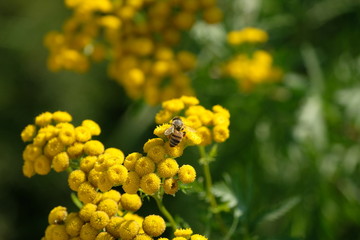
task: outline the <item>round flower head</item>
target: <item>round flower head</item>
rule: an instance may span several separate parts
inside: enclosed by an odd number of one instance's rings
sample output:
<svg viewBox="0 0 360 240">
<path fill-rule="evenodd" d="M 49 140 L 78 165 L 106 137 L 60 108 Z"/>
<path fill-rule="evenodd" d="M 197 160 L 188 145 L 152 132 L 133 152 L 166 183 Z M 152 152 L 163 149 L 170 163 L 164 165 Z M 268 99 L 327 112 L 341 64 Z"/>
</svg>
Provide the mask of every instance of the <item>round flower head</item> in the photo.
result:
<svg viewBox="0 0 360 240">
<path fill-rule="evenodd" d="M 87 156 L 83 158 L 82 157 L 80 164 L 80 169 L 85 172 L 87 173 L 91 170 L 92 170 L 94 166 L 97 159 L 97 157 L 95 156 Z"/>
<path fill-rule="evenodd" d="M 118 205 L 117 202 L 112 199 L 106 199 L 99 202 L 98 206 L 97 210 L 106 212 L 109 217 L 113 216 L 117 213 L 118 209 Z"/>
<path fill-rule="evenodd" d="M 99 231 L 93 227 L 92 227 L 90 223 L 87 223 L 83 225 L 80 231 L 80 239 L 85 240 L 94 240 L 96 237 Z"/>
<path fill-rule="evenodd" d="M 183 153 L 185 145 L 185 141 L 181 141 L 178 145 L 174 147 L 170 147 L 170 146 L 168 141 L 165 145 L 165 149 L 168 156 L 174 158 L 180 157 Z"/>
<path fill-rule="evenodd" d="M 167 178 L 172 177 L 177 174 L 179 167 L 179 166 L 176 160 L 172 158 L 167 158 L 159 163 L 157 167 L 157 171 L 160 177 L 162 177 Z"/>
<path fill-rule="evenodd" d="M 193 232 L 191 228 L 188 228 L 184 229 L 176 229 L 174 233 L 175 236 L 178 237 L 183 237 L 187 238 L 191 236 L 189 235 L 192 235 Z"/>
<path fill-rule="evenodd" d="M 59 206 L 54 208 L 50 211 L 50 212 L 48 216 L 48 220 L 49 224 L 59 224 L 64 222 L 68 214 L 66 208 L 61 206 Z"/>
<path fill-rule="evenodd" d="M 124 166 L 130 171 L 134 170 L 135 168 L 135 163 L 136 163 L 138 159 L 142 157 L 142 154 L 135 152 L 130 154 L 125 158 L 124 162 Z"/>
<path fill-rule="evenodd" d="M 228 130 L 227 126 L 220 125 L 213 127 L 213 131 L 214 141 L 219 142 L 223 142 L 227 139 L 229 138 L 229 128 Z"/>
<path fill-rule="evenodd" d="M 24 142 L 32 141 L 32 140 L 36 135 L 36 126 L 32 124 L 28 125 L 27 125 L 23 131 L 21 133 L 21 137 Z"/>
<path fill-rule="evenodd" d="M 107 177 L 112 184 L 113 185 L 115 186 L 123 184 L 126 182 L 128 176 L 128 172 L 127 168 L 122 165 L 114 165 L 109 168 L 106 173 Z"/>
<path fill-rule="evenodd" d="M 67 148 L 67 152 L 69 156 L 71 159 L 75 159 L 82 155 L 83 153 L 84 144 L 79 142 L 76 142 Z"/>
<path fill-rule="evenodd" d="M 164 183 L 163 188 L 164 186 L 164 191 L 166 194 L 173 195 L 177 192 L 179 187 L 178 186 L 178 180 L 173 178 L 169 178 L 165 180 Z"/>
<path fill-rule="evenodd" d="M 161 216 L 155 215 L 150 215 L 146 217 L 145 218 L 142 225 L 144 232 L 150 236 L 155 237 L 159 236 L 165 231 L 166 225 L 165 221 L 164 220 Z"/>
<path fill-rule="evenodd" d="M 57 111 L 53 113 L 52 117 L 54 121 L 59 123 L 62 122 L 70 122 L 72 121 L 72 117 L 69 113 L 62 111 Z"/>
<path fill-rule="evenodd" d="M 61 152 L 54 157 L 52 162 L 54 170 L 57 172 L 61 172 L 66 170 L 69 166 L 70 162 L 69 156 L 68 156 L 67 152 Z"/>
<path fill-rule="evenodd" d="M 218 125 L 223 125 L 221 126 L 227 127 L 231 124 L 230 123 L 229 117 L 226 116 L 226 114 L 220 113 L 215 113 L 214 115 L 213 122 L 215 126 Z"/>
<path fill-rule="evenodd" d="M 187 240 L 187 238 L 183 237 L 174 237 L 176 238 L 172 238 L 172 240 Z"/>
<path fill-rule="evenodd" d="M 111 217 L 109 222 L 107 226 L 106 227 L 107 232 L 109 233 L 116 238 L 120 238 L 119 229 L 120 226 L 123 221 L 125 221 L 123 217 L 113 216 L 115 217 Z"/>
<path fill-rule="evenodd" d="M 47 136 L 45 132 L 41 131 L 39 131 L 35 137 L 33 139 L 33 145 L 37 146 L 42 147 L 46 144 L 48 139 L 47 140 Z"/>
<path fill-rule="evenodd" d="M 157 145 L 152 147 L 151 147 L 148 152 L 147 156 L 151 158 L 155 163 L 157 163 L 161 161 L 165 158 L 166 151 L 163 145 Z"/>
<path fill-rule="evenodd" d="M 183 96 L 180 98 L 186 106 L 191 106 L 199 104 L 199 100 L 195 97 L 191 96 Z"/>
<path fill-rule="evenodd" d="M 122 186 L 125 192 L 131 194 L 135 194 L 138 190 L 140 186 L 140 176 L 135 172 L 133 171 L 128 173 L 128 177 L 126 181 Z"/>
<path fill-rule="evenodd" d="M 185 141 L 186 139 L 186 144 L 191 146 L 194 145 L 198 145 L 202 142 L 202 138 L 200 134 L 199 134 L 195 131 L 187 131 Z"/>
<path fill-rule="evenodd" d="M 133 239 L 136 240 L 153 240 L 153 238 L 148 235 L 144 234 L 139 234 Z"/>
<path fill-rule="evenodd" d="M 28 177 L 29 178 L 33 176 L 34 174 L 35 176 L 34 163 L 30 161 L 24 161 L 24 163 L 22 169 L 24 176 Z"/>
<path fill-rule="evenodd" d="M 140 177 L 153 172 L 155 171 L 155 164 L 151 158 L 147 157 L 141 157 L 140 160 L 139 158 L 135 164 L 135 171 Z"/>
<path fill-rule="evenodd" d="M 196 176 L 196 172 L 194 168 L 190 165 L 185 165 L 181 166 L 178 172 L 178 176 L 180 181 L 184 183 L 191 183 L 195 181 Z"/>
<path fill-rule="evenodd" d="M 140 209 L 142 205 L 142 202 L 140 197 L 136 194 L 132 194 L 124 193 L 121 198 L 120 201 L 122 207 L 126 210 L 134 212 Z"/>
<path fill-rule="evenodd" d="M 51 239 L 69 239 L 69 237 L 67 233 L 66 234 L 66 229 L 65 225 L 54 225 L 54 226 L 51 230 Z"/>
<path fill-rule="evenodd" d="M 184 121 L 185 125 L 194 129 L 196 129 L 202 126 L 202 123 L 199 117 L 195 115 L 191 115 L 184 119 Z"/>
<path fill-rule="evenodd" d="M 160 189 L 160 185 L 161 181 L 159 177 L 154 173 L 150 173 L 148 174 L 143 176 L 140 181 L 140 186 L 141 188 L 145 193 L 150 195 L 155 193 Z"/>
<path fill-rule="evenodd" d="M 85 182 L 81 184 L 78 189 L 78 196 L 79 200 L 85 203 L 91 203 L 96 197 L 97 193 L 95 188 L 88 182 Z"/>
<path fill-rule="evenodd" d="M 90 223 L 92 227 L 99 230 L 104 228 L 109 222 L 109 217 L 106 212 L 102 211 L 96 211 L 91 215 L 90 219 Z"/>
<path fill-rule="evenodd" d="M 68 126 L 70 127 L 65 127 L 61 129 L 60 129 L 58 137 L 61 143 L 65 145 L 66 146 L 73 144 L 75 141 L 75 130 L 73 126 Z"/>
<path fill-rule="evenodd" d="M 42 152 L 41 148 L 32 144 L 28 144 L 25 148 L 24 152 L 23 150 L 23 155 L 22 155 L 24 160 L 27 161 L 34 161 L 37 157 L 41 156 Z"/>
<path fill-rule="evenodd" d="M 99 178 L 98 183 L 97 181 L 97 186 L 100 190 L 102 192 L 106 192 L 110 190 L 113 186 L 113 184 L 109 179 L 107 176 L 106 172 L 101 172 Z"/>
<path fill-rule="evenodd" d="M 89 128 L 83 126 L 79 126 L 75 128 L 75 136 L 77 141 L 80 142 L 86 142 L 90 140 L 91 138 L 91 133 Z"/>
<path fill-rule="evenodd" d="M 65 150 L 65 145 L 62 144 L 58 138 L 54 137 L 55 138 L 50 139 L 46 145 L 44 149 L 45 156 L 46 155 L 50 157 L 53 157 L 59 153 Z"/>
<path fill-rule="evenodd" d="M 164 141 L 160 138 L 154 138 L 150 139 L 144 144 L 143 149 L 146 154 L 149 150 L 150 149 L 154 146 L 161 145 L 163 145 Z"/>
<path fill-rule="evenodd" d="M 171 127 L 171 124 L 167 123 L 160 125 L 155 128 L 153 133 L 157 136 L 163 139 L 167 139 L 167 136 L 164 135 L 164 133 L 167 129 Z"/>
<path fill-rule="evenodd" d="M 193 240 L 208 240 L 206 237 L 199 234 L 195 234 L 193 235 L 192 235 L 190 239 Z"/>
<path fill-rule="evenodd" d="M 87 142 L 86 142 L 84 146 L 84 152 L 89 155 L 99 155 L 103 153 L 104 151 L 104 146 L 100 141 L 96 140 L 92 140 Z"/>
<path fill-rule="evenodd" d="M 230 118 L 230 112 L 226 109 L 224 108 L 220 105 L 214 105 L 212 108 L 213 112 L 216 113 L 220 113 L 226 117 L 226 118 Z"/>
<path fill-rule="evenodd" d="M 93 186 L 98 187 L 98 186 L 101 176 L 103 173 L 98 171 L 94 169 L 93 170 L 92 168 L 88 174 L 88 180 Z"/>
<path fill-rule="evenodd" d="M 69 186 L 71 190 L 76 191 L 77 191 L 80 185 L 86 181 L 86 174 L 81 170 L 74 170 L 69 174 L 68 181 Z"/>
<path fill-rule="evenodd" d="M 80 217 L 83 221 L 88 222 L 89 222 L 92 215 L 97 209 L 97 205 L 91 203 L 87 203 L 80 209 L 79 214 Z"/>
<path fill-rule="evenodd" d="M 113 237 L 110 233 L 106 232 L 101 232 L 96 236 L 95 240 L 115 240 L 114 235 Z"/>
<path fill-rule="evenodd" d="M 94 136 L 96 136 L 100 135 L 101 131 L 101 129 L 97 123 L 91 120 L 85 120 L 82 122 L 82 126 L 83 126 L 89 129 L 90 130 L 90 134 Z"/>
<path fill-rule="evenodd" d="M 80 218 L 79 214 L 75 214 L 75 213 L 70 217 L 71 214 L 66 218 L 65 223 L 66 232 L 71 236 L 74 237 L 79 235 L 80 233 L 80 231 L 84 223 L 84 221 Z"/>
<path fill-rule="evenodd" d="M 115 201 L 117 204 L 120 200 L 121 196 L 120 192 L 117 191 L 113 189 L 107 192 L 103 193 L 102 198 L 103 200 L 107 199 L 111 199 Z"/>
<path fill-rule="evenodd" d="M 183 102 L 179 99 L 172 99 L 170 100 L 164 101 L 162 104 L 162 108 L 168 111 L 176 113 L 177 112 L 181 111 L 185 106 Z"/>
<path fill-rule="evenodd" d="M 201 137 L 202 141 L 201 141 L 200 145 L 204 146 L 208 145 L 212 143 L 212 135 L 210 129 L 204 126 L 197 129 L 197 134 Z"/>
<path fill-rule="evenodd" d="M 140 229 L 140 227 L 138 223 L 136 221 L 132 220 L 127 220 L 129 221 L 124 221 L 120 224 L 119 231 L 120 238 L 124 240 L 130 240 L 134 238 L 138 233 Z"/>
<path fill-rule="evenodd" d="M 116 158 L 119 162 L 119 164 L 122 164 L 124 162 L 124 158 L 125 158 L 124 154 L 120 149 L 114 148 L 108 148 L 105 150 L 105 154 L 108 154 L 114 157 L 116 157 Z"/>
<path fill-rule="evenodd" d="M 155 117 L 155 122 L 158 124 L 162 124 L 168 122 L 172 119 L 173 115 L 173 113 L 167 110 L 162 110 L 158 112 Z"/>
<path fill-rule="evenodd" d="M 35 159 L 34 164 L 34 169 L 37 174 L 41 175 L 45 175 L 49 173 L 51 169 L 51 162 L 49 158 L 44 155 L 41 155 Z"/>
<path fill-rule="evenodd" d="M 35 124 L 41 127 L 44 126 L 45 126 L 51 123 L 52 119 L 52 114 L 49 112 L 45 112 L 39 115 L 35 118 Z"/>
</svg>

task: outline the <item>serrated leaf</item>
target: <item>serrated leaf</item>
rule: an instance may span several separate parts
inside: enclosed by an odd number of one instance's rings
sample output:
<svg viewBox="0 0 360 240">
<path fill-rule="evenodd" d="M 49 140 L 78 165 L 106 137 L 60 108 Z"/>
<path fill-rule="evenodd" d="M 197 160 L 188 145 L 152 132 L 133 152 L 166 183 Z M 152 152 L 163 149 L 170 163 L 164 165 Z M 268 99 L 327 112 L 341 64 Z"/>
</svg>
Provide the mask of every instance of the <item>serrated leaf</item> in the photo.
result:
<svg viewBox="0 0 360 240">
<path fill-rule="evenodd" d="M 219 198 L 222 203 L 227 203 L 227 204 L 229 208 L 233 208 L 237 206 L 238 204 L 238 200 L 236 196 L 229 186 L 224 182 L 221 182 L 214 184 L 211 190 L 214 195 Z"/>
</svg>

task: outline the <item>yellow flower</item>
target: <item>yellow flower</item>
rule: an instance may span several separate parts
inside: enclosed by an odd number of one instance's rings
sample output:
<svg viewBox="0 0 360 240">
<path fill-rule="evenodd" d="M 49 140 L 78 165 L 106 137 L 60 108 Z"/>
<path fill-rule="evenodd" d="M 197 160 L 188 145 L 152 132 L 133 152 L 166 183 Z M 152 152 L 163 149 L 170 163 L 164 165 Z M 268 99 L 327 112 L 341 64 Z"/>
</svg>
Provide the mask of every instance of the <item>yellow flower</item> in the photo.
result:
<svg viewBox="0 0 360 240">
<path fill-rule="evenodd" d="M 173 195 L 178 191 L 178 180 L 173 178 L 167 178 L 169 179 L 165 179 L 163 186 L 164 187 L 164 191 L 166 194 Z"/>
<path fill-rule="evenodd" d="M 84 225 L 84 221 L 80 218 L 78 213 L 70 213 L 66 219 L 65 222 L 65 227 L 66 231 L 69 235 L 73 237 L 78 236 L 83 225 Z"/>
<path fill-rule="evenodd" d="M 202 143 L 202 139 L 203 140 L 201 135 L 200 135 L 195 131 L 186 131 L 186 135 L 185 140 L 187 145 L 193 146 L 194 145 L 198 145 Z"/>
<path fill-rule="evenodd" d="M 54 225 L 54 226 L 51 230 L 51 239 L 56 239 L 54 240 L 60 239 L 58 240 L 62 239 L 66 240 L 70 238 L 69 237 L 67 233 L 66 234 L 66 230 L 65 225 Z"/>
<path fill-rule="evenodd" d="M 214 105 L 212 108 L 213 112 L 216 113 L 220 113 L 226 117 L 226 118 L 230 118 L 230 114 L 228 110 L 219 105 Z"/>
<path fill-rule="evenodd" d="M 203 19 L 208 23 L 212 24 L 217 23 L 221 21 L 223 17 L 223 13 L 221 9 L 219 7 L 215 6 L 208 8 L 206 8 L 203 14 Z"/>
<path fill-rule="evenodd" d="M 152 240 L 154 239 L 149 236 L 145 234 L 138 234 L 140 235 L 135 235 L 137 236 L 133 239 L 136 240 Z"/>
<path fill-rule="evenodd" d="M 95 169 L 91 169 L 88 174 L 88 180 L 93 186 L 98 187 L 98 184 L 100 180 L 102 173 L 103 172 L 100 172 Z"/>
<path fill-rule="evenodd" d="M 138 233 L 140 229 L 140 227 L 139 225 L 136 221 L 132 220 L 126 220 L 128 221 L 124 221 L 121 223 L 118 231 L 119 231 L 120 238 L 124 240 L 130 240 L 134 238 Z"/>
<path fill-rule="evenodd" d="M 227 126 L 220 125 L 213 127 L 213 131 L 214 141 L 219 142 L 223 142 L 227 139 L 229 138 L 229 128 L 228 130 Z"/>
<path fill-rule="evenodd" d="M 82 227 L 80 231 L 80 239 L 83 240 L 94 240 L 96 237 L 99 231 L 93 227 L 92 227 L 90 223 L 85 223 Z"/>
<path fill-rule="evenodd" d="M 210 129 L 204 126 L 197 129 L 197 134 L 201 136 L 202 141 L 200 145 L 205 146 L 211 144 L 212 140 L 212 135 Z"/>
<path fill-rule="evenodd" d="M 96 136 L 100 135 L 101 131 L 101 128 L 100 127 L 95 121 L 87 119 L 88 120 L 84 120 L 81 125 L 89 129 L 92 136 Z"/>
<path fill-rule="evenodd" d="M 23 158 L 25 161 L 29 161 L 33 162 L 38 157 L 42 154 L 42 149 L 39 147 L 32 144 L 28 144 L 23 152 Z"/>
<path fill-rule="evenodd" d="M 54 208 L 50 211 L 50 212 L 48 216 L 48 220 L 49 224 L 60 224 L 64 222 L 68 214 L 66 208 L 61 206 L 59 206 Z"/>
<path fill-rule="evenodd" d="M 56 172 L 60 172 L 64 171 L 69 167 L 70 161 L 69 157 L 67 153 L 68 152 L 62 152 L 58 154 L 53 158 L 52 165 L 53 163 L 53 168 Z"/>
<path fill-rule="evenodd" d="M 175 113 L 181 111 L 185 106 L 183 102 L 179 99 L 173 99 L 165 101 L 162 104 L 162 108 L 166 111 L 168 111 L 172 113 Z"/>
<path fill-rule="evenodd" d="M 138 159 L 142 157 L 142 154 L 135 152 L 130 154 L 125 158 L 124 162 L 124 166 L 130 171 L 133 171 L 135 168 L 135 163 L 136 163 Z"/>
<path fill-rule="evenodd" d="M 45 145 L 48 139 L 47 138 L 47 134 L 43 131 L 39 131 L 35 137 L 33 139 L 33 143 L 36 147 L 37 146 L 41 147 Z M 41 128 L 40 130 L 42 130 Z"/>
<path fill-rule="evenodd" d="M 104 153 L 107 154 L 112 155 L 110 156 L 116 157 L 116 158 L 119 162 L 119 164 L 122 164 L 124 160 L 124 156 L 125 157 L 123 152 L 119 149 L 115 148 L 107 148 Z"/>
<path fill-rule="evenodd" d="M 190 239 L 193 240 L 209 240 L 204 236 L 199 234 L 195 234 L 193 235 L 192 235 Z"/>
<path fill-rule="evenodd" d="M 192 235 L 193 232 L 191 228 L 187 228 L 185 229 L 176 229 L 174 233 L 175 236 L 178 237 L 183 237 L 187 238 L 191 235 Z"/>
<path fill-rule="evenodd" d="M 96 239 L 94 240 L 115 240 L 115 237 L 110 234 L 111 233 L 105 232 L 100 232 L 96 237 Z"/>
<path fill-rule="evenodd" d="M 179 180 L 184 183 L 191 183 L 195 181 L 196 176 L 196 172 L 194 168 L 190 165 L 184 165 L 180 167 L 178 173 Z"/>
<path fill-rule="evenodd" d="M 149 235 L 150 236 L 155 237 L 159 236 L 165 231 L 166 225 L 165 221 L 164 220 L 161 216 L 155 215 L 148 215 L 150 216 L 146 216 L 143 222 L 142 227 L 145 233 Z"/>
<path fill-rule="evenodd" d="M 91 138 L 91 132 L 89 128 L 84 126 L 79 126 L 75 128 L 75 136 L 77 141 L 82 142 L 86 142 L 90 140 Z"/>
<path fill-rule="evenodd" d="M 227 115 L 223 113 L 215 113 L 214 116 L 213 121 L 214 125 L 222 125 L 226 127 L 227 127 L 231 124 L 230 123 L 229 117 L 225 116 Z"/>
<path fill-rule="evenodd" d="M 113 184 L 108 178 L 106 172 L 100 172 L 99 181 L 98 179 L 97 186 L 100 190 L 100 191 L 105 192 L 109 191 L 113 186 Z"/>
<path fill-rule="evenodd" d="M 153 160 L 151 158 L 147 157 L 141 157 L 140 160 L 139 158 L 135 164 L 135 171 L 140 177 L 153 172 L 155 171 L 155 164 Z"/>
<path fill-rule="evenodd" d="M 44 155 L 41 155 L 35 159 L 34 165 L 34 169 L 37 174 L 41 175 L 45 175 L 49 173 L 51 169 L 51 162 L 49 158 Z"/>
<path fill-rule="evenodd" d="M 114 216 L 117 213 L 118 209 L 118 205 L 116 201 L 108 198 L 101 201 L 100 202 L 97 209 L 98 211 L 102 211 L 104 212 L 110 217 Z"/>
<path fill-rule="evenodd" d="M 99 230 L 104 228 L 109 222 L 109 217 L 106 212 L 97 210 L 91 215 L 90 220 L 90 225 L 94 228 Z"/>
<path fill-rule="evenodd" d="M 69 113 L 62 111 L 57 111 L 53 113 L 52 117 L 54 121 L 59 123 L 62 122 L 70 122 L 72 121 L 72 117 Z"/>
<path fill-rule="evenodd" d="M 29 178 L 33 176 L 34 174 L 35 176 L 34 163 L 30 161 L 24 161 L 24 163 L 22 169 L 24 176 L 28 177 Z"/>
<path fill-rule="evenodd" d="M 187 238 L 183 237 L 174 237 L 176 238 L 172 238 L 172 240 L 187 240 Z"/>
<path fill-rule="evenodd" d="M 78 189 L 78 194 L 77 194 L 80 201 L 81 201 L 84 203 L 90 203 L 95 200 L 95 199 L 97 195 L 96 189 L 88 182 L 85 182 L 81 184 Z"/>
<path fill-rule="evenodd" d="M 173 113 L 168 110 L 162 110 L 158 112 L 155 117 L 155 121 L 157 124 L 161 124 L 169 122 L 173 117 Z"/>
<path fill-rule="evenodd" d="M 68 178 L 68 182 L 70 189 L 74 191 L 78 191 L 79 186 L 86 181 L 86 173 L 81 170 L 75 170 L 70 173 Z"/>
<path fill-rule="evenodd" d="M 118 165 L 114 165 L 109 168 L 106 173 L 107 177 L 114 186 L 124 184 L 127 179 L 128 175 L 128 171 L 127 168 L 122 165 L 116 164 Z"/>
<path fill-rule="evenodd" d="M 69 156 L 71 159 L 75 159 L 81 156 L 83 153 L 84 144 L 79 142 L 76 142 L 67 148 L 67 152 Z"/>
<path fill-rule="evenodd" d="M 87 173 L 91 171 L 90 170 L 94 168 L 95 163 L 97 160 L 97 156 L 87 156 L 83 158 L 82 157 L 80 164 L 80 169 L 85 172 Z"/>
<path fill-rule="evenodd" d="M 100 141 L 96 140 L 90 140 L 84 144 L 84 152 L 89 155 L 99 155 L 103 153 L 104 151 L 104 146 Z"/>
<path fill-rule="evenodd" d="M 164 142 L 162 138 L 154 138 L 150 139 L 144 144 L 143 149 L 146 154 L 149 150 L 151 148 L 154 146 L 159 145 L 163 145 Z"/>
<path fill-rule="evenodd" d="M 172 158 L 167 158 L 159 163 L 157 167 L 157 171 L 160 177 L 162 177 L 167 178 L 172 177 L 177 174 L 179 167 L 179 166 L 176 160 Z"/>
<path fill-rule="evenodd" d="M 120 238 L 119 229 L 120 226 L 123 221 L 125 221 L 126 220 L 122 217 L 114 216 L 115 217 L 111 217 L 109 222 L 107 226 L 106 227 L 107 232 L 114 236 L 116 238 Z"/>
<path fill-rule="evenodd" d="M 24 142 L 33 141 L 31 140 L 35 137 L 36 133 L 37 130 L 35 125 L 31 124 L 27 125 L 21 133 L 21 137 Z"/>
<path fill-rule="evenodd" d="M 199 104 L 199 100 L 195 97 L 191 96 L 181 96 L 180 98 L 186 106 L 191 106 Z"/>
<path fill-rule="evenodd" d="M 197 59 L 196 60 L 196 56 L 192 53 L 187 51 L 181 51 L 177 53 L 177 59 L 182 69 L 182 70 L 187 71 L 195 68 Z M 185 103 L 183 104 L 186 104 L 185 101 L 192 103 L 197 102 L 195 101 L 193 100 L 197 98 L 194 98 L 190 99 L 191 97 L 186 98 L 186 96 L 179 99 Z M 197 104 L 199 103 L 195 103 Z M 193 103 L 192 105 L 194 105 Z"/>
<path fill-rule="evenodd" d="M 83 221 L 88 222 L 89 222 L 92 215 L 97 209 L 97 205 L 91 203 L 87 203 L 80 209 L 79 214 L 80 217 Z"/>
<path fill-rule="evenodd" d="M 199 117 L 200 116 L 193 115 L 191 115 L 187 117 L 184 121 L 184 123 L 185 125 L 194 129 L 196 129 L 202 126 L 202 123 Z"/>
<path fill-rule="evenodd" d="M 151 147 L 148 152 L 147 156 L 151 158 L 155 163 L 157 163 L 161 161 L 165 158 L 166 152 L 165 147 L 161 145 L 158 145 Z"/>
<path fill-rule="evenodd" d="M 124 193 L 121 197 L 120 201 L 122 208 L 128 211 L 130 211 L 135 212 L 141 208 L 142 204 L 141 198 L 136 194 L 134 194 Z"/>
<path fill-rule="evenodd" d="M 161 181 L 159 177 L 154 173 L 149 173 L 149 174 L 142 176 L 140 180 L 140 186 L 143 191 L 147 194 L 151 195 L 155 193 L 160 189 L 160 185 Z"/>
<path fill-rule="evenodd" d="M 180 157 L 183 153 L 183 152 L 185 145 L 185 141 L 181 141 L 178 145 L 174 147 L 170 147 L 169 143 L 165 144 L 165 149 L 168 156 L 174 158 Z"/>
<path fill-rule="evenodd" d="M 157 136 L 163 139 L 167 139 L 167 136 L 164 135 L 165 130 L 171 127 L 171 124 L 165 123 L 167 124 L 164 124 L 160 125 L 155 128 L 153 133 Z"/>
<path fill-rule="evenodd" d="M 126 193 L 133 194 L 135 194 L 138 190 L 140 186 L 140 178 L 138 174 L 136 172 L 132 171 L 128 173 L 128 177 L 126 181 L 123 185 L 122 187 Z"/>
<path fill-rule="evenodd" d="M 65 127 L 60 129 L 58 137 L 61 143 L 67 146 L 73 144 L 75 141 L 75 130 L 73 126 L 71 124 L 69 127 Z"/>
<path fill-rule="evenodd" d="M 48 112 L 45 112 L 39 115 L 35 118 L 35 124 L 41 127 L 45 126 L 51 123 L 52 119 L 52 113 Z"/>
<path fill-rule="evenodd" d="M 64 151 L 65 150 L 65 146 L 61 143 L 59 139 L 55 137 L 55 138 L 50 139 L 46 145 L 44 149 L 45 156 L 46 155 L 50 157 L 53 157 L 58 154 Z"/>
<path fill-rule="evenodd" d="M 112 189 L 113 190 L 111 190 L 107 192 L 103 193 L 102 198 L 103 200 L 110 199 L 116 201 L 114 202 L 119 202 L 121 197 L 121 196 L 120 192 L 117 191 Z"/>
</svg>

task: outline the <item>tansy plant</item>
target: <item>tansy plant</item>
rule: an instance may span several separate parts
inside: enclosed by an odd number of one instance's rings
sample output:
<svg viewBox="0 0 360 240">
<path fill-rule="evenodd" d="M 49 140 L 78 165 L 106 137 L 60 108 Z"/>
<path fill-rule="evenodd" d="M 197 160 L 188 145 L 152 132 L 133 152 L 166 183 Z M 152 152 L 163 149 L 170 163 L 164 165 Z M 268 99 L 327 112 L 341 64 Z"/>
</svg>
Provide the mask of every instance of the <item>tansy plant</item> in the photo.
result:
<svg viewBox="0 0 360 240">
<path fill-rule="evenodd" d="M 31 177 L 37 174 L 46 176 L 52 169 L 57 172 L 68 171 L 68 185 L 73 192 L 72 199 L 79 208 L 79 212 L 68 212 L 64 206 L 58 206 L 51 210 L 48 217 L 48 223 L 43 240 L 59 240 L 76 239 L 89 240 L 116 239 L 129 240 L 133 239 L 140 240 L 156 239 L 163 240 L 169 239 L 161 237 L 167 226 L 172 228 L 173 240 L 203 240 L 208 238 L 199 234 L 194 234 L 191 228 L 182 228 L 166 208 L 163 203 L 163 196 L 167 194 L 175 196 L 180 187 L 192 183 L 196 180 L 196 172 L 194 167 L 185 163 L 180 166 L 177 159 L 181 157 L 185 149 L 190 146 L 198 146 L 201 154 L 200 162 L 204 167 L 205 187 L 207 196 L 212 208 L 216 208 L 216 200 L 211 191 L 211 179 L 209 167 L 209 159 L 213 158 L 217 147 L 212 147 L 210 153 L 206 152 L 205 146 L 223 142 L 229 137 L 229 112 L 224 108 L 218 105 L 209 110 L 200 105 L 198 100 L 194 97 L 183 96 L 183 97 L 162 102 L 162 108 L 155 118 L 158 125 L 153 132 L 157 137 L 148 140 L 143 147 L 143 153 L 137 152 L 130 153 L 125 157 L 123 152 L 116 148 L 107 148 L 99 141 L 92 138 L 100 134 L 101 130 L 98 124 L 91 120 L 84 120 L 79 127 L 71 124 L 72 116 L 66 112 L 59 111 L 52 113 L 46 112 L 37 116 L 34 123 L 25 127 L 21 134 L 22 140 L 28 143 L 23 153 L 23 172 L 26 177 Z M 172 136 L 164 132 L 171 127 L 172 120 L 175 116 L 183 122 L 187 129 L 179 144 L 171 146 L 168 141 Z M 153 214 L 144 217 L 136 214 L 147 198 L 153 198 L 164 217 Z"/>
</svg>

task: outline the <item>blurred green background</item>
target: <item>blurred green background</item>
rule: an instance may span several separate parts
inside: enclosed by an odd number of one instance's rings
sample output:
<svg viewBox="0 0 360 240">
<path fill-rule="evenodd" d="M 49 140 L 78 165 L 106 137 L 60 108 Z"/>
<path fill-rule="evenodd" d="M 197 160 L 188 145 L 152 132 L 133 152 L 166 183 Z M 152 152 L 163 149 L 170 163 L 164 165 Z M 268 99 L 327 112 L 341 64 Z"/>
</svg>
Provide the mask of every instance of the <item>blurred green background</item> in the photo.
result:
<svg viewBox="0 0 360 240">
<path fill-rule="evenodd" d="M 199 23 L 192 30 L 188 39 L 194 52 L 199 56 L 200 66 L 192 75 L 195 91 L 202 104 L 208 108 L 218 103 L 231 111 L 230 139 L 219 146 L 217 161 L 211 164 L 216 190 L 219 194 L 232 199 L 237 212 L 234 239 L 360 239 L 360 151 L 359 147 L 360 123 L 360 0 L 287 1 L 262 0 L 218 0 L 225 13 L 224 24 L 209 27 Z M 0 239 L 41 239 L 47 224 L 47 214 L 55 206 L 62 205 L 75 210 L 70 198 L 70 191 L 66 185 L 66 173 L 26 178 L 22 174 L 22 151 L 25 145 L 21 142 L 20 132 L 38 114 L 45 111 L 63 110 L 72 113 L 75 125 L 87 118 L 97 121 L 104 131 L 99 138 L 108 147 L 119 147 L 125 154 L 142 150 L 143 142 L 152 137 L 152 130 L 155 126 L 153 119 L 158 107 L 148 107 L 142 101 L 134 102 L 126 97 L 122 88 L 106 76 L 106 63 L 94 65 L 89 72 L 83 75 L 69 72 L 50 73 L 46 67 L 47 50 L 42 45 L 43 36 L 49 31 L 59 29 L 69 14 L 62 1 L 46 1 L 42 0 L 26 1 L 15 0 L 0 2 L 0 95 L 1 128 L 0 149 L 2 156 L 0 163 Z M 262 86 L 249 93 L 241 93 L 232 80 L 219 78 L 210 66 L 232 53 L 221 43 L 227 31 L 241 28 L 246 26 L 255 26 L 267 31 L 271 39 L 262 47 L 271 52 L 277 66 L 281 67 L 286 75 L 280 84 Z M 196 194 L 186 195 L 179 193 L 176 198 L 165 198 L 165 204 L 176 214 L 181 215 L 199 234 L 206 230 L 206 216 L 203 202 Z M 201 181 L 201 169 L 197 162 L 199 156 L 195 148 L 187 152 L 181 161 L 191 162 L 196 168 Z M 229 227 L 233 222 L 232 212 L 223 214 Z M 219 235 L 213 234 L 209 239 L 222 239 Z M 198 210 L 185 211 L 191 205 Z"/>
</svg>

